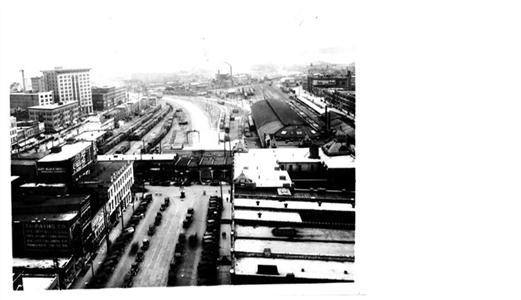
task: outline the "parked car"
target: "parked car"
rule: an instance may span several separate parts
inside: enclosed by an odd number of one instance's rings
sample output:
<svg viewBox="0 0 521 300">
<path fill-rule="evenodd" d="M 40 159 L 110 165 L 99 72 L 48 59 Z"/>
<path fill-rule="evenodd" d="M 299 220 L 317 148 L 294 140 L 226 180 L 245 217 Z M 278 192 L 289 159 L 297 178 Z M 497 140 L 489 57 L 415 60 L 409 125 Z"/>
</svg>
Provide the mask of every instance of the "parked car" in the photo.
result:
<svg viewBox="0 0 521 300">
<path fill-rule="evenodd" d="M 140 248 L 144 251 L 148 250 L 150 245 L 150 241 L 148 239 L 144 239 L 142 242 L 142 247 Z"/>
<path fill-rule="evenodd" d="M 147 233 L 149 236 L 153 236 L 156 230 L 156 229 L 155 225 L 150 225 Z"/>
<path fill-rule="evenodd" d="M 135 242 L 133 243 L 132 243 L 129 253 L 129 255 L 133 255 L 136 254 L 136 253 L 139 249 L 139 242 Z"/>
</svg>

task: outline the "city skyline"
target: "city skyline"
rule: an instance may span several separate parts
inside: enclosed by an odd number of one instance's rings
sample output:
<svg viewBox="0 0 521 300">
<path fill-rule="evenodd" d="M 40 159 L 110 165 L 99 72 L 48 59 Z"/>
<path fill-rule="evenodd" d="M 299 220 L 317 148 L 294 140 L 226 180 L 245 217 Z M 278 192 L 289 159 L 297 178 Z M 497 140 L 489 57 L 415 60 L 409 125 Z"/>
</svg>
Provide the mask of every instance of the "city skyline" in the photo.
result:
<svg viewBox="0 0 521 300">
<path fill-rule="evenodd" d="M 10 25 L 11 31 L 2 26 L 2 35 L 7 40 L 16 41 L 17 46 L 10 49 L 2 49 L 3 57 L 13 57 L 4 65 L 5 73 L 11 82 L 21 80 L 20 70 L 24 69 L 28 77 L 39 75 L 39 71 L 61 66 L 65 68 L 87 67 L 92 68 L 92 77 L 102 82 L 112 78 L 128 76 L 132 73 L 151 72 L 172 72 L 197 69 L 206 70 L 215 73 L 219 70 L 229 72 L 225 61 L 233 65 L 234 73 L 248 72 L 255 64 L 274 64 L 278 65 L 307 64 L 316 61 L 325 61 L 331 63 L 350 63 L 354 61 L 355 49 L 349 35 L 323 34 L 337 31 L 344 13 L 324 5 L 316 6 L 306 2 L 297 4 L 290 2 L 280 3 L 275 10 L 259 2 L 246 4 L 235 2 L 214 3 L 208 2 L 184 3 L 168 3 L 160 1 L 144 6 L 142 1 L 133 1 L 129 3 L 113 2 L 96 7 L 81 3 L 52 2 L 44 4 L 30 1 L 10 4 L 10 13 L 3 18 L 2 23 Z M 34 34 L 35 23 L 54 30 L 55 34 Z M 54 9 L 60 12 L 60 18 L 47 18 Z M 18 22 L 21 18 L 32 22 Z M 28 2 L 33 9 L 27 9 Z M 81 10 L 82 14 L 74 13 Z"/>
</svg>

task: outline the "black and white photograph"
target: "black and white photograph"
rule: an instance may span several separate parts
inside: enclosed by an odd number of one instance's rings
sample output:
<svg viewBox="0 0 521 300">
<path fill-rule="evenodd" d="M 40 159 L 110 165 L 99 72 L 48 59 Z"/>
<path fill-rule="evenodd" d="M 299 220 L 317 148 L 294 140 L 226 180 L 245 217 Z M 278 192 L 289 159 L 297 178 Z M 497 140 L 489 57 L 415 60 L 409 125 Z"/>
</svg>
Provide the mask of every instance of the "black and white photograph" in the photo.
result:
<svg viewBox="0 0 521 300">
<path fill-rule="evenodd" d="M 521 49 L 519 7 L 512 1 L 462 1 L 218 0 L 7 0 L 0 2 L 0 104 L 3 123 L 2 138 L 0 222 L 1 242 L 0 289 L 3 299 L 296 299 L 343 299 L 354 297 L 381 299 L 519 299 L 520 245 L 518 241 L 521 155 L 520 116 Z"/>
<path fill-rule="evenodd" d="M 208 3 L 203 11 L 191 4 L 140 2 L 97 4 L 63 4 L 53 17 L 35 12 L 16 29 L 23 35 L 37 34 L 13 44 L 17 69 L 7 71 L 9 78 L 12 256 L 12 288 L 16 291 L 235 285 L 355 282 L 355 143 L 356 89 L 355 46 L 323 33 L 334 29 L 335 13 L 306 6 L 289 9 L 256 3 L 250 5 L 235 3 L 233 12 L 225 9 L 228 5 Z M 52 29 L 50 35 L 38 25 L 44 23 Z M 35 7 L 53 5 L 34 2 Z M 261 22 L 269 13 L 271 22 Z"/>
</svg>

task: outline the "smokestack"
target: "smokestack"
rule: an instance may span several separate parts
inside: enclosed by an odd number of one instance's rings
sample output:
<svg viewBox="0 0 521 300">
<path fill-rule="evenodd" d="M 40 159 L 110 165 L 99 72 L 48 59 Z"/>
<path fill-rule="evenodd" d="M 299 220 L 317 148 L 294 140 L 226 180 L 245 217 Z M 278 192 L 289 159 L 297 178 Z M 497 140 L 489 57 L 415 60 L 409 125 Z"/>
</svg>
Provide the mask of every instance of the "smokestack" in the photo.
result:
<svg viewBox="0 0 521 300">
<path fill-rule="evenodd" d="M 22 79 L 23 89 L 24 93 L 26 91 L 25 78 L 24 74 L 24 70 L 23 69 L 19 71 L 22 73 Z"/>
</svg>

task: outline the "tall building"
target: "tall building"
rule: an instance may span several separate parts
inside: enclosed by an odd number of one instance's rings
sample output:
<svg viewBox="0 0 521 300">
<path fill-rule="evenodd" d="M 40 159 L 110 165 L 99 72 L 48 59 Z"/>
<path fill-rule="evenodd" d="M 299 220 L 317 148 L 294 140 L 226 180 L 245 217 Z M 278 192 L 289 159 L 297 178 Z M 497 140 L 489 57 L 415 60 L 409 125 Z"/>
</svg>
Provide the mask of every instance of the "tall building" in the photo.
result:
<svg viewBox="0 0 521 300">
<path fill-rule="evenodd" d="M 78 105 L 80 114 L 84 115 L 92 113 L 93 111 L 90 76 L 90 69 L 86 68 L 82 69 L 64 69 L 56 68 L 53 70 L 42 71 L 45 90 L 48 91 L 53 90 L 54 92 L 56 102 L 61 102 L 65 103 L 76 102 Z"/>
<path fill-rule="evenodd" d="M 33 92 L 11 93 L 10 96 L 10 108 L 11 112 L 18 110 L 27 110 L 28 107 L 34 106 L 38 106 L 49 105 L 54 103 L 53 91 L 46 92 Z"/>
<path fill-rule="evenodd" d="M 61 130 L 76 124 L 78 116 L 78 107 L 77 103 L 72 102 L 64 104 L 55 103 L 49 105 L 28 107 L 29 119 L 36 120 L 40 122 L 44 122 L 45 126 L 45 131 L 53 133 Z"/>
<path fill-rule="evenodd" d="M 126 103 L 128 99 L 127 92 L 125 87 L 117 87 L 112 86 L 112 87 L 92 87 L 92 93 L 93 109 L 96 111 L 102 111 L 109 110 L 113 108 L 118 105 Z"/>
<path fill-rule="evenodd" d="M 40 92 L 45 91 L 45 87 L 43 77 L 41 76 L 39 77 L 32 77 L 31 80 L 31 88 L 32 92 Z"/>
</svg>

